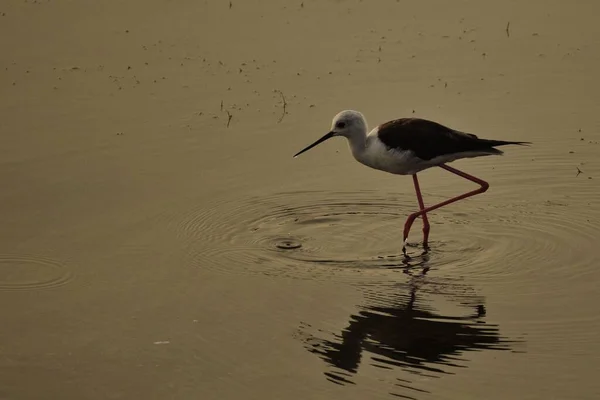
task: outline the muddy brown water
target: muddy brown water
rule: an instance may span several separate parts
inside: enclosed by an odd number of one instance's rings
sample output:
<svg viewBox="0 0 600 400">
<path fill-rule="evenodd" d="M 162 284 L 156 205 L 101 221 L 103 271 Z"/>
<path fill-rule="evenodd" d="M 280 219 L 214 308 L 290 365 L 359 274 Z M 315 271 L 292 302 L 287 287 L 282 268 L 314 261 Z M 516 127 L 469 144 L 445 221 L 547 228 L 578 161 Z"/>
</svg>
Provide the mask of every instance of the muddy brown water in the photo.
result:
<svg viewBox="0 0 600 400">
<path fill-rule="evenodd" d="M 600 395 L 597 373 L 600 362 L 599 316 L 600 148 L 597 5 L 587 2 L 458 2 L 323 2 L 158 1 L 122 3 L 50 1 L 7 2 L 0 7 L 0 184 L 0 319 L 0 399 L 234 398 L 595 399 Z M 451 164 L 490 182 L 489 192 L 432 213 L 431 252 L 411 247 L 411 260 L 400 257 L 403 220 L 417 207 L 411 180 L 368 169 L 353 161 L 342 139 L 327 142 L 294 160 L 290 156 L 328 131 L 332 115 L 347 107 L 362 111 L 372 126 L 398 116 L 422 116 L 488 138 L 533 141 L 532 147 L 509 147 L 504 156 L 460 161 Z M 419 174 L 427 204 L 470 189 L 470 184 L 440 169 Z M 410 241 L 418 242 L 420 227 L 417 220 Z"/>
</svg>

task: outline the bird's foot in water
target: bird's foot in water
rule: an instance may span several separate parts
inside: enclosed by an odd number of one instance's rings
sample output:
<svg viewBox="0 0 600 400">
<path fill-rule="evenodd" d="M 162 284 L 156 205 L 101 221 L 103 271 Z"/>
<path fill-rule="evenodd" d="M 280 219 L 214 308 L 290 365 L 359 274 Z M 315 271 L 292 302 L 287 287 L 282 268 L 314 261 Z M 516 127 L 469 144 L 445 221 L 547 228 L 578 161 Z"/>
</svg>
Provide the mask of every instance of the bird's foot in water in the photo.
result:
<svg viewBox="0 0 600 400">
<path fill-rule="evenodd" d="M 405 239 L 403 243 L 402 251 L 405 258 L 410 258 L 410 257 L 407 252 L 407 247 L 417 248 L 420 247 L 419 244 L 415 243 L 411 244 L 412 243 L 408 243 L 408 239 Z M 429 252 L 430 248 L 428 244 L 429 243 L 424 242 L 422 245 L 423 251 L 422 255 L 426 254 Z"/>
<path fill-rule="evenodd" d="M 408 242 L 408 238 L 405 238 L 403 242 L 402 251 L 405 258 L 409 258 L 411 257 L 407 254 L 406 247 L 411 245 Z"/>
</svg>

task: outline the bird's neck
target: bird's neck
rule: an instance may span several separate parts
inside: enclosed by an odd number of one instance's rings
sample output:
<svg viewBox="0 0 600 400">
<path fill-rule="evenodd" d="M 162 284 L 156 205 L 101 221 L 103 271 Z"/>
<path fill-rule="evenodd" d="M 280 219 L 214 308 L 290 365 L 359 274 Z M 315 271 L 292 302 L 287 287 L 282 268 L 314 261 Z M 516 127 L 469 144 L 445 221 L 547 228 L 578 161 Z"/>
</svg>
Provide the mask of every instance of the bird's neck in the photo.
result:
<svg viewBox="0 0 600 400">
<path fill-rule="evenodd" d="M 348 143 L 351 151 L 353 155 L 356 159 L 360 161 L 366 150 L 367 143 L 367 135 L 363 133 L 354 135 L 348 137 Z"/>
</svg>

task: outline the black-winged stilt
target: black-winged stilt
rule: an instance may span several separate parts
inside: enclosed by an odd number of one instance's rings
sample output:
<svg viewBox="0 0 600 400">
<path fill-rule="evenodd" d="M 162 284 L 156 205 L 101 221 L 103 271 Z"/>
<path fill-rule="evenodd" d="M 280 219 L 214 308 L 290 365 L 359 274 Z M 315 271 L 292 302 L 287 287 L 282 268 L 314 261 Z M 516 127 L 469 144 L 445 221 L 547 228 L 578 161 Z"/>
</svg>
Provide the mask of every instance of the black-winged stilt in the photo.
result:
<svg viewBox="0 0 600 400">
<path fill-rule="evenodd" d="M 406 256 L 406 244 L 411 226 L 417 217 L 422 216 L 423 224 L 423 246 L 427 250 L 430 227 L 426 213 L 444 206 L 486 191 L 489 187 L 489 183 L 445 164 L 459 159 L 504 154 L 496 146 L 529 144 L 529 142 L 506 141 L 481 139 L 475 135 L 454 130 L 432 121 L 416 118 L 404 118 L 390 121 L 376 127 L 368 133 L 366 118 L 359 112 L 348 109 L 337 114 L 333 119 L 331 130 L 323 137 L 294 155 L 294 157 L 333 137 L 342 136 L 348 139 L 350 149 L 355 159 L 361 163 L 372 168 L 399 175 L 412 175 L 418 203 L 420 210 L 409 215 L 404 227 L 403 240 L 403 252 Z M 478 184 L 480 188 L 425 208 L 417 176 L 418 172 L 435 166 L 439 167 Z"/>
</svg>

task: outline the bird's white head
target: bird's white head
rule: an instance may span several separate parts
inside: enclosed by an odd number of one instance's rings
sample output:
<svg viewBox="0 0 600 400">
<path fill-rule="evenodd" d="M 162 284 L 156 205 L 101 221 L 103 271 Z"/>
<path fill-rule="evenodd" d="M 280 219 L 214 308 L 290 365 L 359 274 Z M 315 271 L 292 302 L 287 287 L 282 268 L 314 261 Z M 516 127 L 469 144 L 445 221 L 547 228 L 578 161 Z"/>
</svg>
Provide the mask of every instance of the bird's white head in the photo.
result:
<svg viewBox="0 0 600 400">
<path fill-rule="evenodd" d="M 333 119 L 331 128 L 331 132 L 333 132 L 333 136 L 342 136 L 350 139 L 351 138 L 357 136 L 365 137 L 367 130 L 367 123 L 362 113 L 352 110 L 344 110 L 336 115 Z"/>
<path fill-rule="evenodd" d="M 293 156 L 295 157 L 323 142 L 335 136 L 342 136 L 353 142 L 363 141 L 367 133 L 367 123 L 365 118 L 360 112 L 351 110 L 344 110 L 336 115 L 333 119 L 331 129 L 328 133 L 314 143 L 308 146 Z"/>
</svg>

